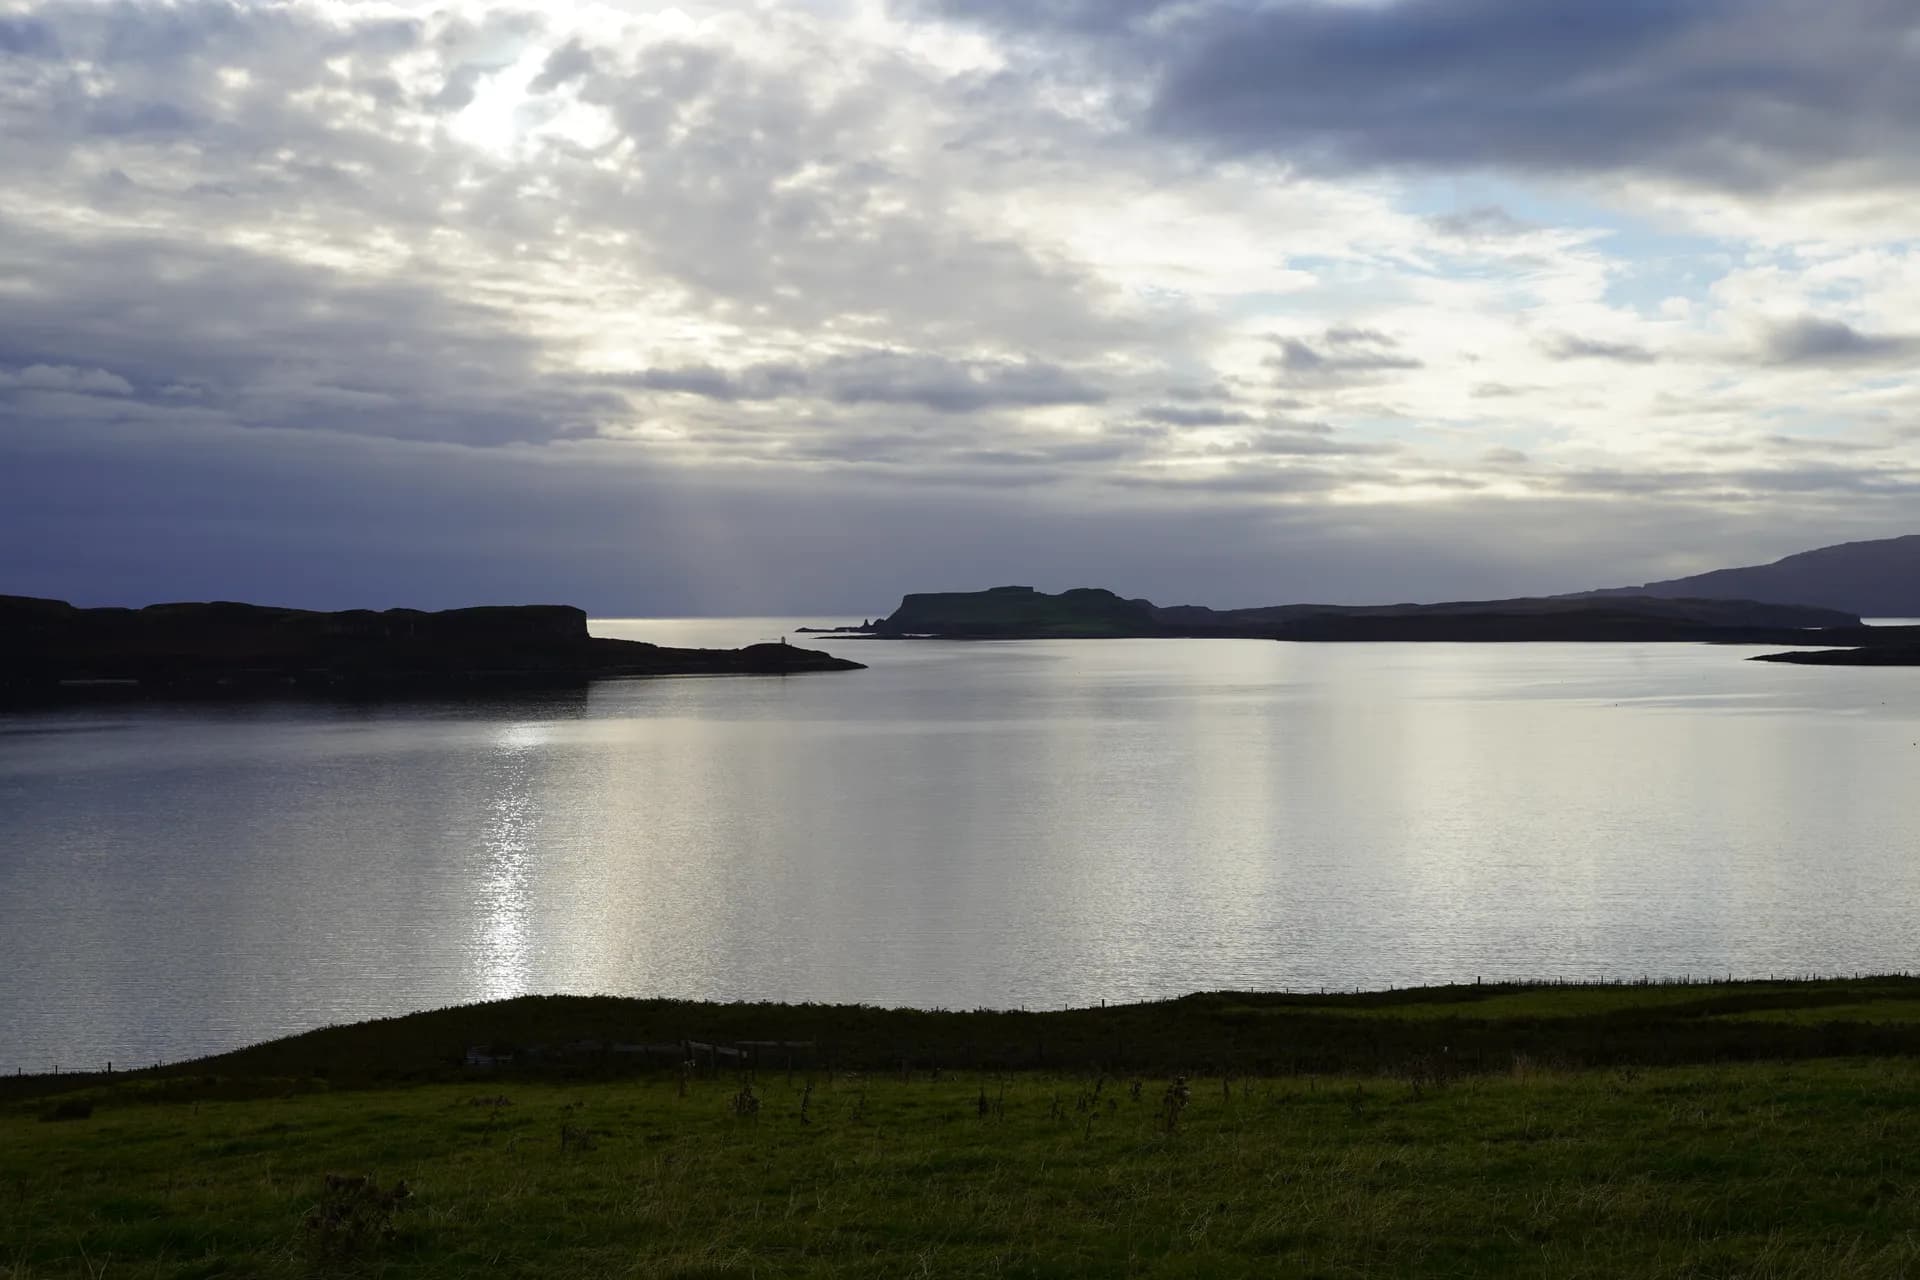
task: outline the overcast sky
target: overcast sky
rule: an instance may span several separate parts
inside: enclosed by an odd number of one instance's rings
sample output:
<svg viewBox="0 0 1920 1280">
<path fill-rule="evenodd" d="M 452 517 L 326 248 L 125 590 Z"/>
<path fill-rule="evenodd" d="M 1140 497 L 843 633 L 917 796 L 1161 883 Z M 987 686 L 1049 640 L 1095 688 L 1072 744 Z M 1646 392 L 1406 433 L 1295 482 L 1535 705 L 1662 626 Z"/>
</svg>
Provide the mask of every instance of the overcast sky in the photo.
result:
<svg viewBox="0 0 1920 1280">
<path fill-rule="evenodd" d="M 1920 11 L 1911 0 L 798 0 L 781 3 L 0 3 L 0 590 L 106 604 L 217 597 L 328 607 L 571 601 L 598 613 L 886 612 L 906 590 L 1103 585 L 1161 602 L 1230 605 L 1505 595 L 1630 583 L 1920 529 Z"/>
</svg>

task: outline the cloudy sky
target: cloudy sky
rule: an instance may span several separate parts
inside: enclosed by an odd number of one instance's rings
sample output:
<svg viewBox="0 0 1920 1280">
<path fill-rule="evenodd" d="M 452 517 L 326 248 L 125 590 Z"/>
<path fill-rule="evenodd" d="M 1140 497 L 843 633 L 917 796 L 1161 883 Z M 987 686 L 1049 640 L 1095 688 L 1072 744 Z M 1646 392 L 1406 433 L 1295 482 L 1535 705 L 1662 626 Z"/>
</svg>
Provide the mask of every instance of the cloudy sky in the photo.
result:
<svg viewBox="0 0 1920 1280">
<path fill-rule="evenodd" d="M 1897 0 L 807 0 L 725 3 L 0 2 L 0 590 L 110 604 L 218 596 L 327 607 L 567 600 L 601 613 L 884 612 L 904 590 L 1096 584 L 1174 604 L 1435 599 L 1632 583 L 1920 526 L 1920 4 Z"/>
</svg>

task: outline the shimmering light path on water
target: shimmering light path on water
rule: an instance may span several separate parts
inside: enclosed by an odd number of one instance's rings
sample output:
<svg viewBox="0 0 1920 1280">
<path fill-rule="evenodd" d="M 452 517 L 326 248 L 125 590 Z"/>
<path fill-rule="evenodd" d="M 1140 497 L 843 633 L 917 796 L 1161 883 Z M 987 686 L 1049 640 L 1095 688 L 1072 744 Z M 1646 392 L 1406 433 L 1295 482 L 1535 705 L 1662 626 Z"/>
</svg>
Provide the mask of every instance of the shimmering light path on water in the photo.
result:
<svg viewBox="0 0 1920 1280">
<path fill-rule="evenodd" d="M 182 1057 L 330 1022 L 535 990 L 939 1005 L 1047 1006 L 1231 987 L 1374 986 L 1502 976 L 1615 976 L 1920 968 L 1912 921 L 1920 890 L 1920 683 L 1913 671 L 1781 667 L 1741 661 L 1751 651 L 1700 646 L 1304 645 L 1232 641 L 901 643 L 812 638 L 874 667 L 851 675 L 606 683 L 584 691 L 462 703 L 120 707 L 0 717 L 0 1067 Z M 596 631 L 675 644 L 737 644 L 791 633 L 793 622 L 752 619 L 597 623 Z"/>
</svg>

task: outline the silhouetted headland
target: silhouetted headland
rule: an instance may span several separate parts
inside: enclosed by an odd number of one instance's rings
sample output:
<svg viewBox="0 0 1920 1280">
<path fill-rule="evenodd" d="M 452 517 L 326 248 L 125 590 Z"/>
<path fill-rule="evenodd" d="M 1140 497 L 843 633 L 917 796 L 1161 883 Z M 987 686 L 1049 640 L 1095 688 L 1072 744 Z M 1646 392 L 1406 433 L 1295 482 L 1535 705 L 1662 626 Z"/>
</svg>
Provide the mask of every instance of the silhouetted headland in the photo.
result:
<svg viewBox="0 0 1920 1280">
<path fill-rule="evenodd" d="M 1615 596 L 1600 598 L 1526 598 L 1494 601 L 1356 606 L 1302 604 L 1220 611 L 1198 606 L 1160 607 L 1145 599 L 1125 599 L 1105 589 L 1079 588 L 1052 596 L 1021 585 L 983 591 L 908 594 L 894 613 L 864 628 L 862 633 L 885 638 L 923 637 L 970 639 L 1229 637 L 1303 641 L 1674 641 L 1782 644 L 1856 644 L 1867 630 L 1857 615 L 1826 608 L 1741 601 Z"/>
<path fill-rule="evenodd" d="M 1758 661 L 1807 665 L 1887 667 L 1892 666 L 1920 666 L 1920 627 L 1888 627 L 1874 630 L 1899 633 L 1882 638 L 1879 642 L 1855 648 L 1796 651 L 1759 655 L 1752 660 Z"/>
<path fill-rule="evenodd" d="M 0 698 L 19 701 L 84 697 L 308 692 L 378 694 L 572 684 L 598 679 L 651 676 L 788 674 L 862 669 L 862 664 L 786 644 L 757 644 L 734 650 L 681 649 L 590 636 L 584 611 L 568 606 L 502 606 L 430 612 L 411 610 L 320 612 L 225 602 L 83 609 L 55 600 L 0 595 Z"/>
</svg>

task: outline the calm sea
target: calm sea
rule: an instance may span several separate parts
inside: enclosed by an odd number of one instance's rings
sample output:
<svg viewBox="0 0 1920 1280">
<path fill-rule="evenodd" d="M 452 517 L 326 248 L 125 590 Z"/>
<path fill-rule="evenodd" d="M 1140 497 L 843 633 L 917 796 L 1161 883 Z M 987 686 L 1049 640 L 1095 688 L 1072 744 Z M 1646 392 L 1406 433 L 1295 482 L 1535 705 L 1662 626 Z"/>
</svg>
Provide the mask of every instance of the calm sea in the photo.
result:
<svg viewBox="0 0 1920 1280">
<path fill-rule="evenodd" d="M 1920 671 L 1792 668 L 1744 662 L 1751 649 L 1659 645 L 1294 645 L 1246 640 L 962 643 L 813 640 L 873 666 L 850 675 L 600 683 L 583 692 L 444 703 L 116 707 L 0 716 L 0 1069 L 173 1060 L 325 1024 L 528 991 L 944 1005 L 1054 1007 L 1228 988 L 1364 987 L 1505 977 L 1803 973 L 1920 968 Z M 596 632 L 673 644 L 741 644 L 792 632 L 790 620 L 596 622 Z"/>
</svg>

